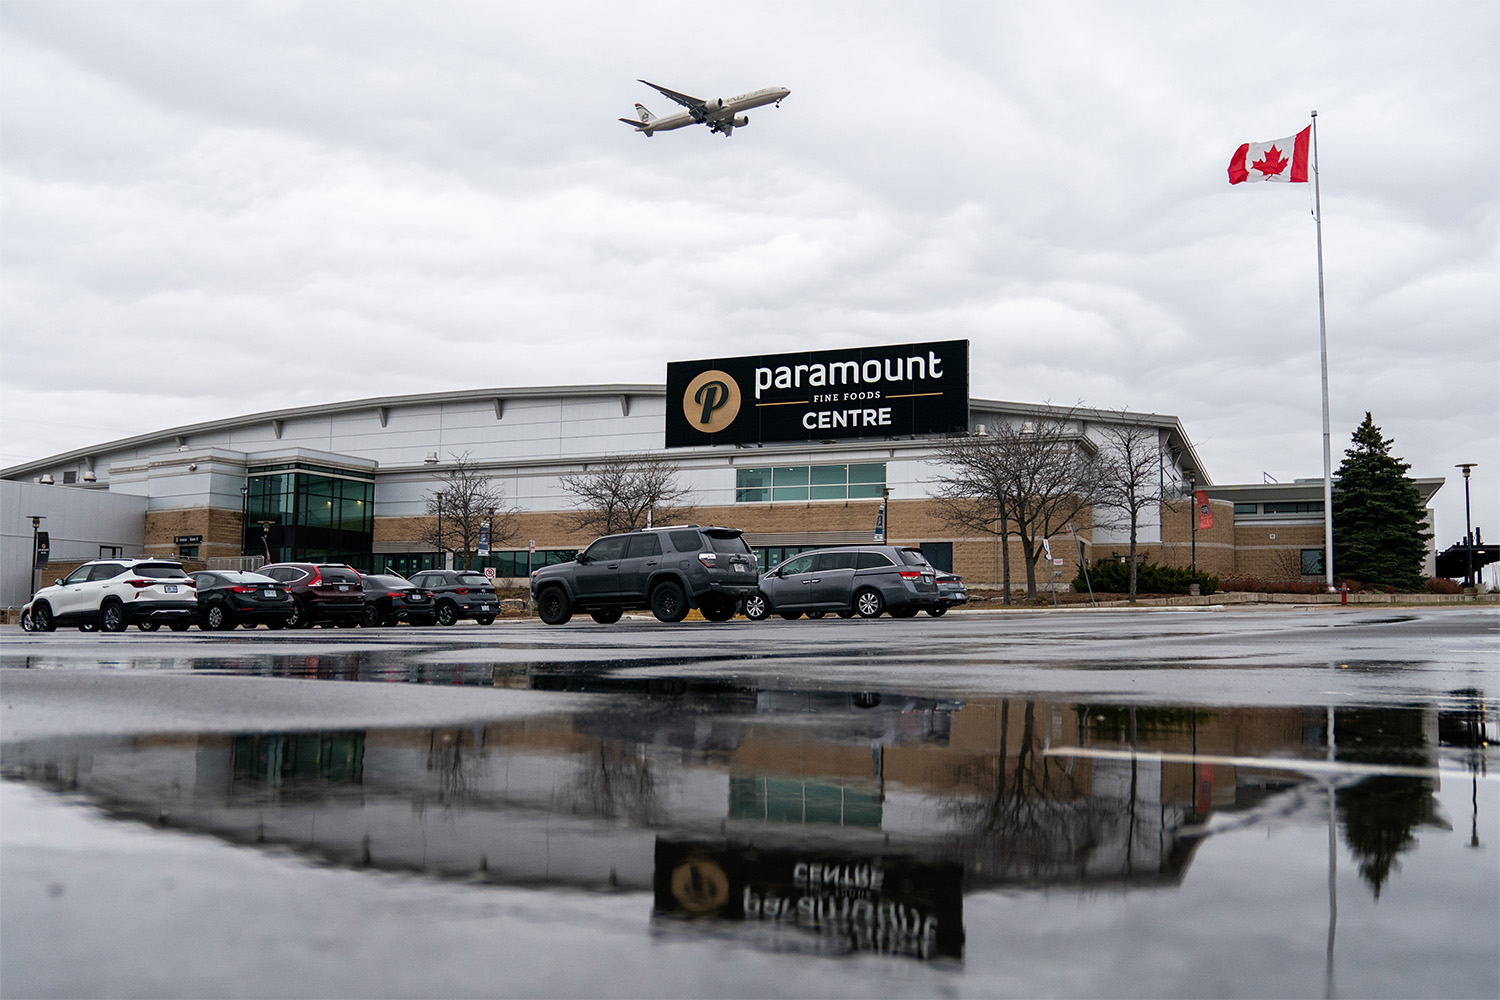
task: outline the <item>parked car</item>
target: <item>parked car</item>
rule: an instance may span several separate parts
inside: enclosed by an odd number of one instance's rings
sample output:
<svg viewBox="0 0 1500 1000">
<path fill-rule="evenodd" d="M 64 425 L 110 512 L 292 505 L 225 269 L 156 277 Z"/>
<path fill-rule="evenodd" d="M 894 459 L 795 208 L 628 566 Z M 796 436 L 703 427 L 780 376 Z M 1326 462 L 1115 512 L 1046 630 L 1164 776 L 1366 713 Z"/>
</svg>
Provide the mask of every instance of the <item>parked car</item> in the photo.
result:
<svg viewBox="0 0 1500 1000">
<path fill-rule="evenodd" d="M 928 614 L 934 617 L 941 617 L 948 609 L 968 602 L 969 596 L 960 576 L 938 570 L 936 580 L 938 587 L 938 604 L 925 609 Z"/>
<path fill-rule="evenodd" d="M 451 626 L 461 619 L 471 618 L 481 625 L 491 625 L 498 615 L 499 601 L 491 580 L 481 572 L 466 570 L 426 570 L 412 576 L 409 583 L 431 594 L 435 607 L 436 622 L 445 626 Z"/>
<path fill-rule="evenodd" d="M 340 627 L 351 627 L 360 623 L 364 612 L 363 589 L 360 574 L 347 564 L 323 563 L 289 563 L 265 565 L 258 572 L 282 584 L 295 600 L 285 623 L 289 628 L 305 628 L 317 624 L 334 624 Z"/>
<path fill-rule="evenodd" d="M 132 623 L 143 631 L 154 631 L 164 623 L 183 630 L 195 619 L 198 609 L 194 582 L 177 562 L 157 559 L 104 559 L 85 563 L 66 577 L 38 591 L 30 605 L 30 622 L 32 631 L 53 631 L 58 625 L 75 626 L 86 631 L 122 632 Z"/>
<path fill-rule="evenodd" d="M 197 589 L 199 627 L 206 631 L 227 631 L 242 625 L 248 629 L 262 622 L 274 630 L 284 627 L 293 611 L 293 598 L 282 584 L 263 573 L 236 571 L 201 571 L 191 574 Z"/>
<path fill-rule="evenodd" d="M 742 600 L 756 592 L 756 562 L 739 529 L 685 525 L 645 529 L 601 537 L 579 553 L 575 560 L 538 569 L 531 577 L 531 589 L 541 619 L 550 626 L 567 622 L 575 611 L 587 612 L 599 624 L 618 622 L 624 610 L 649 609 L 663 622 L 680 622 L 694 606 L 710 621 L 726 621 L 734 615 Z"/>
<path fill-rule="evenodd" d="M 925 609 L 938 607 L 936 572 L 917 548 L 894 546 L 860 546 L 807 551 L 784 561 L 760 577 L 758 592 L 745 600 L 744 613 L 753 620 L 762 620 L 773 612 L 790 621 L 806 614 L 819 616 L 832 611 L 846 617 L 873 618 L 888 610 L 892 617 L 908 618 Z"/>
<path fill-rule="evenodd" d="M 436 607 L 432 594 L 397 575 L 367 574 L 362 577 L 364 601 L 362 624 L 366 627 L 388 626 L 403 621 L 418 625 L 433 625 L 437 619 Z"/>
</svg>

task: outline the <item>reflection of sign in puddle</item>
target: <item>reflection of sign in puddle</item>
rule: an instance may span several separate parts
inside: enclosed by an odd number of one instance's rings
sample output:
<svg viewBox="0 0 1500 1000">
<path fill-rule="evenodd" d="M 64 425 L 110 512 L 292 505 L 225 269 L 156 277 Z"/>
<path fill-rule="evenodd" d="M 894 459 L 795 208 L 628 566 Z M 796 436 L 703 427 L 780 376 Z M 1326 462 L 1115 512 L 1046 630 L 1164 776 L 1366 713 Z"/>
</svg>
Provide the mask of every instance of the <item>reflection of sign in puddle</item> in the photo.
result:
<svg viewBox="0 0 1500 1000">
<path fill-rule="evenodd" d="M 732 844 L 657 839 L 655 854 L 655 916 L 696 920 L 736 921 L 770 936 L 753 935 L 776 949 L 826 954 L 874 953 L 923 959 L 962 958 L 964 939 L 962 908 L 962 867 L 956 863 L 927 863 L 904 856 L 840 853 L 825 850 L 767 849 Z"/>
</svg>

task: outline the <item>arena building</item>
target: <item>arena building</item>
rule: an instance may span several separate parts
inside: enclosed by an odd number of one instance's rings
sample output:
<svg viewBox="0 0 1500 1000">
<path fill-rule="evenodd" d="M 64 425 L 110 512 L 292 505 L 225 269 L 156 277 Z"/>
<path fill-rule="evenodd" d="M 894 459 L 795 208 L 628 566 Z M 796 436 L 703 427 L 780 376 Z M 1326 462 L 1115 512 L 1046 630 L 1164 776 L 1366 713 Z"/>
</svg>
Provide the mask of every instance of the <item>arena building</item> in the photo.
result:
<svg viewBox="0 0 1500 1000">
<path fill-rule="evenodd" d="M 102 556 L 141 554 L 218 567 L 296 560 L 347 562 L 359 569 L 410 572 L 453 561 L 453 553 L 432 551 L 427 500 L 456 459 L 464 456 L 504 491 L 517 531 L 474 565 L 494 568 L 497 579 L 519 582 L 531 568 L 568 559 L 590 541 L 573 525 L 573 499 L 560 480 L 622 454 L 666 457 L 691 495 L 693 522 L 741 527 L 764 567 L 804 548 L 871 541 L 882 509 L 889 541 L 922 546 L 930 561 L 980 587 L 1001 581 L 1001 552 L 996 535 L 958 533 L 945 522 L 931 493 L 943 439 L 1043 421 L 1065 421 L 1070 441 L 1087 450 L 1106 448 L 1104 429 L 1123 423 L 1149 428 L 1157 436 L 1163 494 L 1184 499 L 1149 511 L 1137 535 L 1144 558 L 1219 574 L 1322 578 L 1322 482 L 1216 487 L 1177 417 L 976 399 L 968 396 L 967 341 L 797 355 L 801 364 L 777 364 L 789 356 L 669 364 L 667 383 L 483 389 L 374 398 L 270 411 L 180 426 L 60 454 L 0 471 L 3 533 L 0 605 L 16 608 L 29 597 L 33 532 L 46 531 L 55 569 Z M 1125 526 L 1083 517 L 1074 534 L 1051 538 L 1053 566 L 1038 567 L 1039 586 L 1067 586 L 1083 557 L 1123 556 L 1129 549 Z M 1020 543 L 1009 541 L 1013 586 L 1025 585 Z M 1207 491 L 1212 527 L 1193 509 L 1191 487 Z M 1443 482 L 1419 479 L 1425 500 Z M 843 396 L 873 394 L 848 406 Z"/>
</svg>

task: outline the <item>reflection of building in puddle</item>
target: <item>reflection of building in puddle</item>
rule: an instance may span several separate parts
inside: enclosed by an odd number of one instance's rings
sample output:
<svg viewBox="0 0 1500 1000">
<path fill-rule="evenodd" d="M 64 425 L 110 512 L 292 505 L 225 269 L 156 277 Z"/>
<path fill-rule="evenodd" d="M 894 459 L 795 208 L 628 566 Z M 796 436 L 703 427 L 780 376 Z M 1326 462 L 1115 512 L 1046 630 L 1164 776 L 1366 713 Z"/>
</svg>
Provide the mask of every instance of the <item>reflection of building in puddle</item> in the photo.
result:
<svg viewBox="0 0 1500 1000">
<path fill-rule="evenodd" d="M 868 859 L 893 854 L 961 867 L 965 889 L 1076 884 L 1150 885 L 1181 880 L 1210 819 L 1281 808 L 1309 781 L 1296 762 L 1325 760 L 1327 711 L 1277 708 L 1202 711 L 1074 705 L 1005 699 L 946 702 L 881 695 L 727 694 L 722 703 L 686 691 L 635 704 L 473 728 L 91 740 L 6 745 L 4 773 L 84 793 L 115 814 L 215 834 L 236 842 L 281 844 L 333 863 L 478 878 L 506 884 L 649 889 L 658 883 L 656 839 L 747 844 L 796 854 L 835 837 L 838 858 Z M 1415 824 L 1433 822 L 1432 777 L 1402 773 L 1378 795 L 1359 796 L 1362 777 L 1340 784 L 1340 823 L 1351 846 L 1369 855 L 1367 878 L 1385 880 Z M 1383 752 L 1407 767 L 1433 765 L 1438 740 L 1436 711 L 1399 707 L 1382 716 L 1335 713 L 1335 728 L 1349 735 L 1344 759 L 1377 760 Z M 1305 795 L 1307 808 L 1326 818 L 1326 796 Z"/>
</svg>

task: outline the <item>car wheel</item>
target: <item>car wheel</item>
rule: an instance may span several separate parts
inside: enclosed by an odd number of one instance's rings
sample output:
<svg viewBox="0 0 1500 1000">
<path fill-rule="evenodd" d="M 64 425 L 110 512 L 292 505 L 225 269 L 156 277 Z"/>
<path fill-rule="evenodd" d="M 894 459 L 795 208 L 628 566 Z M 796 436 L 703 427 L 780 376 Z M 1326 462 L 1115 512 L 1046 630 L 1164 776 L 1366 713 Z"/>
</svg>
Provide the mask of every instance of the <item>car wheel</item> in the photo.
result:
<svg viewBox="0 0 1500 1000">
<path fill-rule="evenodd" d="M 110 601 L 101 608 L 101 620 L 100 625 L 101 631 L 109 633 L 117 633 L 125 631 L 128 624 L 123 606 L 116 601 Z"/>
<path fill-rule="evenodd" d="M 495 617 L 491 615 L 485 615 L 481 616 L 476 616 L 475 621 L 482 626 L 487 626 L 493 624 Z"/>
<path fill-rule="evenodd" d="M 56 630 L 56 622 L 49 605 L 45 603 L 34 605 L 31 614 L 32 631 L 49 632 Z"/>
<path fill-rule="evenodd" d="M 889 612 L 891 617 L 899 619 L 909 619 L 915 617 L 918 613 L 920 609 L 916 606 L 912 605 L 906 605 L 893 608 Z"/>
<path fill-rule="evenodd" d="M 292 629 L 307 628 L 310 624 L 307 614 L 300 602 L 295 600 L 285 622 L 285 626 Z"/>
<path fill-rule="evenodd" d="M 141 622 L 136 624 L 137 629 L 142 632 L 156 632 L 160 627 L 160 623 L 153 621 Z"/>
<path fill-rule="evenodd" d="M 762 621 L 770 614 L 771 608 L 768 598 L 760 591 L 745 598 L 743 610 L 745 617 L 753 621 Z"/>
<path fill-rule="evenodd" d="M 712 622 L 725 622 L 734 616 L 735 610 L 733 602 L 725 600 L 713 601 L 700 605 L 700 611 L 705 620 Z"/>
<path fill-rule="evenodd" d="M 186 632 L 191 624 L 187 622 L 174 622 L 169 624 L 169 629 L 174 632 Z"/>
<path fill-rule="evenodd" d="M 618 622 L 622 616 L 622 609 L 618 608 L 610 608 L 606 609 L 598 609 L 590 612 L 590 616 L 596 623 L 607 625 Z"/>
<path fill-rule="evenodd" d="M 457 607 L 451 602 L 444 601 L 438 605 L 436 614 L 438 623 L 446 627 L 454 625 L 458 620 L 458 614 Z"/>
<path fill-rule="evenodd" d="M 227 631 L 233 629 L 234 623 L 223 604 L 216 602 L 210 604 L 206 610 L 203 625 L 204 630 L 217 631 Z"/>
<path fill-rule="evenodd" d="M 809 619 L 816 620 L 822 619 L 825 615 L 824 611 L 819 610 L 817 611 L 810 611 L 805 614 Z"/>
<path fill-rule="evenodd" d="M 855 611 L 863 618 L 876 618 L 883 612 L 885 603 L 881 594 L 877 590 L 866 588 L 855 595 L 854 604 Z"/>
<path fill-rule="evenodd" d="M 944 615 L 948 609 L 946 606 L 936 606 L 925 609 L 928 615 L 936 618 Z"/>
<path fill-rule="evenodd" d="M 373 604 L 365 605 L 362 618 L 362 625 L 367 628 L 373 628 L 378 627 L 384 624 L 385 620 L 379 608 Z"/>
<path fill-rule="evenodd" d="M 651 609 L 658 620 L 668 623 L 681 622 L 686 616 L 689 609 L 685 594 L 681 586 L 671 580 L 660 582 L 653 590 L 650 597 Z"/>
<path fill-rule="evenodd" d="M 19 617 L 19 626 L 23 632 L 28 632 L 32 631 L 31 614 L 29 609 L 23 609 Z"/>
<path fill-rule="evenodd" d="M 537 599 L 538 615 L 546 625 L 563 625 L 573 616 L 569 599 L 561 587 L 552 586 L 542 590 Z"/>
</svg>

